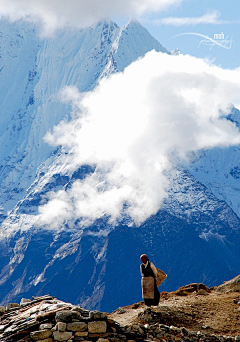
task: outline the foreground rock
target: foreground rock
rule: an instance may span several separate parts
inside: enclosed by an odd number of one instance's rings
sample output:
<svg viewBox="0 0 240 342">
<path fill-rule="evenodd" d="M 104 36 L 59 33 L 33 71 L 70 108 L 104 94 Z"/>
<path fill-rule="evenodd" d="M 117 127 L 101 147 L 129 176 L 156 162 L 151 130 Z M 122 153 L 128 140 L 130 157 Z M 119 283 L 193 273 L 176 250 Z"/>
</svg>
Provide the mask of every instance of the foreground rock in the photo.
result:
<svg viewBox="0 0 240 342">
<path fill-rule="evenodd" d="M 189 284 L 172 293 L 162 292 L 160 305 L 156 307 L 146 307 L 142 301 L 131 306 L 117 309 L 114 313 L 108 314 L 97 311 L 90 311 L 59 300 L 50 296 L 34 297 L 33 301 L 24 299 L 20 304 L 9 305 L 2 307 L 0 315 L 0 341 L 13 342 L 17 341 L 24 342 L 62 342 L 67 341 L 72 342 L 76 341 L 109 342 L 139 342 L 150 341 L 173 342 L 229 342 L 240 341 L 240 297 L 238 292 L 228 294 L 220 292 L 216 289 L 210 289 L 203 284 Z M 216 334 L 207 323 L 214 324 L 209 318 L 215 316 L 218 321 L 217 311 L 230 326 L 234 318 L 236 321 L 232 335 Z M 223 311 L 216 306 L 224 298 Z M 230 315 L 227 303 L 232 307 L 234 317 Z M 209 307 L 211 311 L 209 316 L 205 314 Z M 126 320 L 118 320 L 126 314 Z M 215 306 L 216 312 L 212 311 Z"/>
</svg>

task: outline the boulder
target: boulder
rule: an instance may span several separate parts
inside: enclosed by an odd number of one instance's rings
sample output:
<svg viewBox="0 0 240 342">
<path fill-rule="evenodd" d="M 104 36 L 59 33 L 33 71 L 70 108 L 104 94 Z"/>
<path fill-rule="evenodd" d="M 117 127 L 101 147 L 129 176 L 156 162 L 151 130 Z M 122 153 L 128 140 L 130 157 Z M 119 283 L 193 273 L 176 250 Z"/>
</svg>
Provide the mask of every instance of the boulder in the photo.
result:
<svg viewBox="0 0 240 342">
<path fill-rule="evenodd" d="M 59 332 L 64 332 L 66 329 L 67 324 L 63 322 L 58 322 L 56 325 L 56 330 L 61 331 Z"/>
<path fill-rule="evenodd" d="M 88 335 L 88 331 L 81 331 L 83 332 L 77 331 L 79 332 L 75 332 L 74 336 L 75 334 L 75 337 L 87 337 Z"/>
<path fill-rule="evenodd" d="M 89 317 L 89 313 L 90 311 L 85 309 L 81 307 L 76 306 L 72 308 L 72 311 L 78 311 L 81 315 L 81 316 L 85 317 Z"/>
<path fill-rule="evenodd" d="M 52 331 L 50 330 L 38 330 L 40 331 L 35 331 L 30 333 L 31 340 L 32 338 L 34 341 L 47 339 L 48 338 L 52 335 Z"/>
<path fill-rule="evenodd" d="M 5 313 L 6 309 L 4 306 L 0 306 L 0 315 L 3 315 Z"/>
<path fill-rule="evenodd" d="M 81 314 L 77 311 L 62 310 L 62 311 L 57 312 L 56 315 L 55 320 L 56 318 L 56 322 L 63 322 L 68 323 L 72 322 L 73 319 L 79 319 L 81 318 Z"/>
<path fill-rule="evenodd" d="M 99 311 L 95 310 L 96 311 L 90 311 L 89 316 L 91 319 L 96 320 L 107 319 L 107 314 L 105 313 L 103 313 Z"/>
<path fill-rule="evenodd" d="M 107 325 L 105 321 L 91 321 L 93 322 L 88 322 L 88 332 L 92 334 L 94 334 L 99 333 L 97 334 L 105 333 L 107 329 Z"/>
<path fill-rule="evenodd" d="M 50 323 L 45 323 L 41 324 L 39 328 L 40 328 L 40 330 L 52 329 L 52 324 Z"/>
<path fill-rule="evenodd" d="M 31 303 L 31 300 L 30 299 L 22 298 L 20 304 L 21 305 L 28 304 L 26 303 Z"/>
<path fill-rule="evenodd" d="M 17 303 L 8 303 L 6 307 L 6 310 L 8 310 L 19 307 L 19 304 Z"/>
<path fill-rule="evenodd" d="M 209 293 L 212 291 L 205 285 L 201 283 L 191 283 L 191 284 L 180 287 L 179 289 L 174 292 L 177 295 L 182 296 L 186 296 L 194 292 L 198 292 L 197 293 L 202 290 L 204 290 Z"/>
<path fill-rule="evenodd" d="M 240 275 L 237 276 L 230 280 L 217 287 L 216 291 L 221 292 L 240 292 Z"/>
<path fill-rule="evenodd" d="M 68 323 L 67 326 L 67 330 L 70 331 L 77 332 L 86 331 L 88 326 L 85 322 L 74 322 L 72 323 Z"/>
<path fill-rule="evenodd" d="M 73 334 L 72 336 L 72 332 L 66 332 L 68 331 L 63 332 L 57 331 L 55 331 L 53 332 L 54 340 L 61 341 L 66 341 L 72 338 Z"/>
</svg>

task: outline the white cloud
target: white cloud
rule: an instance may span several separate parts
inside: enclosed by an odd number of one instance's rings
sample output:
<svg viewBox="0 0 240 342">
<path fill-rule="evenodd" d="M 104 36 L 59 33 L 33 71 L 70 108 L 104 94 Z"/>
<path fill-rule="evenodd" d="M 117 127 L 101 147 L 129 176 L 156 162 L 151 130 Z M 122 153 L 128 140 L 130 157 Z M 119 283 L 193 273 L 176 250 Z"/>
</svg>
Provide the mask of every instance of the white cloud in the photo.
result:
<svg viewBox="0 0 240 342">
<path fill-rule="evenodd" d="M 57 28 L 65 26 L 87 27 L 107 17 L 126 15 L 129 16 L 142 15 L 149 12 L 161 10 L 171 5 L 180 3 L 184 0 L 123 0 L 119 1 L 107 0 L 38 0 L 0 0 L 0 14 L 11 17 L 9 18 L 14 21 L 21 18 L 28 20 L 40 21 L 43 25 L 46 33 L 51 33 Z"/>
<path fill-rule="evenodd" d="M 166 25 L 181 26 L 185 25 L 186 26 L 192 25 L 207 24 L 214 24 L 214 25 L 230 23 L 227 21 L 219 19 L 221 15 L 219 11 L 215 10 L 208 12 L 202 16 L 198 17 L 170 17 L 164 18 L 160 20 L 156 20 L 154 21 L 155 25 L 159 25 L 163 24 Z"/>
<path fill-rule="evenodd" d="M 235 125 L 229 121 L 220 117 L 220 111 L 228 112 L 232 103 L 238 105 L 240 98 L 240 70 L 225 70 L 208 64 L 202 60 L 187 56 L 171 56 L 153 51 L 143 58 L 133 63 L 121 73 L 113 75 L 108 79 L 103 79 L 98 87 L 83 98 L 74 87 L 65 88 L 64 100 L 72 98 L 75 110 L 75 117 L 69 122 L 63 122 L 46 135 L 46 140 L 55 146 L 62 145 L 70 154 L 64 158 L 63 169 L 70 172 L 85 164 L 96 166 L 96 171 L 85 179 L 76 181 L 70 189 L 49 194 L 49 203 L 39 208 L 41 222 L 59 225 L 69 218 L 83 218 L 83 224 L 87 224 L 104 215 L 109 216 L 113 221 L 120 216 L 123 206 L 127 203 L 126 213 L 138 224 L 157 211 L 166 195 L 168 185 L 164 172 L 188 156 L 192 151 L 219 146 L 226 146 L 240 143 L 240 134 Z M 61 209 L 56 210 L 55 206 Z"/>
</svg>

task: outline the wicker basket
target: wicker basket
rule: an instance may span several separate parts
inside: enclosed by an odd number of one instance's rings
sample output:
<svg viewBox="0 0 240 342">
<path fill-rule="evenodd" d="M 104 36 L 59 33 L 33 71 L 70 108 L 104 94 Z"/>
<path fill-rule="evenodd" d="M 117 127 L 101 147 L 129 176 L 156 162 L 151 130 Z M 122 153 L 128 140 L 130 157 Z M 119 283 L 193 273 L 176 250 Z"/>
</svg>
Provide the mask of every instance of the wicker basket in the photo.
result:
<svg viewBox="0 0 240 342">
<path fill-rule="evenodd" d="M 156 283 L 158 288 L 160 286 L 163 281 L 167 278 L 167 274 L 161 270 L 157 268 L 156 267 L 157 272 Z"/>
</svg>

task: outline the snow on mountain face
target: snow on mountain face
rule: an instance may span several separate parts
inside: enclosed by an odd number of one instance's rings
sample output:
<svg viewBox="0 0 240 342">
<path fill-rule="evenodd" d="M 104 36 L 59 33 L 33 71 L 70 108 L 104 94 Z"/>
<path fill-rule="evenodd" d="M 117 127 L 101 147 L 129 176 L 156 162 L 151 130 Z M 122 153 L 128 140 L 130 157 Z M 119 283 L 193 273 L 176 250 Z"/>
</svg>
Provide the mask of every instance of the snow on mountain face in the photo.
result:
<svg viewBox="0 0 240 342">
<path fill-rule="evenodd" d="M 228 230 L 238 230 L 239 218 L 235 215 L 230 207 L 223 201 L 219 201 L 214 195 L 211 190 L 202 183 L 195 179 L 188 170 L 179 167 L 178 169 L 174 169 L 167 173 L 171 186 L 168 192 L 168 197 L 165 201 L 162 207 L 164 209 L 172 215 L 183 218 L 188 222 L 198 222 L 196 229 L 201 237 L 207 239 L 207 235 L 215 234 L 224 237 L 230 232 L 223 229 L 223 223 L 228 225 Z"/>
<path fill-rule="evenodd" d="M 40 40 L 36 31 L 23 22 L 12 24 L 1 20 L 1 32 L 3 39 L 1 46 L 2 53 L 1 64 L 1 78 L 5 80 L 1 84 L 1 102 L 4 108 L 1 112 L 2 130 L 0 139 L 2 146 L 6 146 L 1 151 L 1 173 L 0 177 L 1 187 L 4 191 L 1 197 L 3 207 L 5 212 L 13 208 L 16 203 L 22 196 L 34 179 L 37 167 L 48 158 L 53 149 L 42 140 L 45 133 L 70 113 L 70 107 L 60 102 L 57 94 L 64 86 L 74 84 L 82 91 L 86 91 L 95 86 L 99 75 L 105 65 L 104 60 L 108 54 L 119 29 L 115 24 L 104 22 L 93 28 L 86 30 L 72 32 L 71 30 L 58 33 L 56 37 Z"/>
<path fill-rule="evenodd" d="M 216 198 L 227 203 L 232 210 L 240 217 L 240 187 L 239 183 L 240 173 L 240 146 L 234 146 L 226 148 L 217 148 L 201 152 L 198 156 L 188 167 L 189 172 L 200 182 L 210 189 Z M 240 112 L 234 108 L 227 118 L 228 119 L 235 123 L 238 128 L 240 127 Z"/>
<path fill-rule="evenodd" d="M 148 51 L 154 49 L 168 53 L 140 24 L 133 20 L 122 28 L 109 21 L 104 21 L 91 28 L 78 31 L 67 30 L 63 32 L 58 32 L 54 37 L 42 40 L 38 36 L 36 30 L 23 22 L 12 24 L 2 20 L 1 25 L 1 79 L 1 101 L 4 105 L 1 114 L 1 143 L 6 145 L 6 150 L 1 150 L 1 168 L 0 172 L 2 213 L 3 219 L 8 215 L 1 227 L 1 246 L 0 263 L 2 267 L 0 276 L 1 302 L 17 301 L 22 297 L 51 293 L 62 299 L 76 303 L 86 307 L 110 311 L 121 305 L 128 304 L 141 299 L 139 276 L 139 256 L 143 251 L 151 256 L 154 263 L 168 273 L 168 278 L 162 289 L 170 290 L 190 282 L 208 282 L 215 286 L 223 280 L 234 276 L 238 270 L 239 250 L 237 246 L 239 240 L 239 218 L 225 201 L 220 200 L 203 180 L 198 179 L 193 172 L 196 160 L 188 170 L 181 168 L 169 172 L 168 177 L 172 186 L 162 211 L 150 218 L 138 228 L 128 228 L 123 222 L 115 227 L 108 224 L 104 219 L 100 219 L 91 226 L 85 229 L 73 230 L 76 222 L 66 221 L 65 230 L 49 230 L 37 229 L 35 225 L 37 210 L 43 196 L 50 190 L 56 191 L 70 186 L 75 179 L 82 179 L 95 170 L 86 165 L 71 174 L 65 173 L 62 161 L 64 157 L 64 149 L 54 150 L 42 140 L 43 136 L 64 118 L 68 119 L 71 109 L 69 105 L 60 101 L 59 91 L 67 85 L 75 85 L 82 92 L 93 89 L 99 80 L 113 72 L 121 71 L 133 61 L 142 56 Z M 232 174 L 237 175 L 237 164 L 232 160 Z M 126 285 L 126 274 L 131 275 Z M 204 156 L 198 160 L 204 162 Z M 209 159 L 205 159 L 206 166 Z"/>
<path fill-rule="evenodd" d="M 112 49 L 110 53 L 109 60 L 105 69 L 101 77 L 108 76 L 110 73 L 118 71 L 123 71 L 125 67 L 131 64 L 135 60 L 140 57 L 138 52 L 141 51 L 141 56 L 142 56 L 149 51 L 154 50 L 159 51 L 170 54 L 159 42 L 150 35 L 146 29 L 139 24 L 136 20 L 132 19 L 129 23 L 121 28 L 114 42 Z M 138 39 L 136 39 L 136 31 L 138 35 Z"/>
<path fill-rule="evenodd" d="M 60 101 L 59 91 L 69 85 L 76 85 L 80 92 L 85 92 L 95 87 L 99 78 L 111 69 L 111 72 L 123 69 L 133 61 L 142 56 L 149 50 L 166 51 L 139 23 L 132 21 L 121 29 L 114 23 L 110 21 L 104 21 L 93 27 L 81 30 L 67 30 L 58 32 L 55 36 L 47 39 L 40 39 L 36 28 L 22 21 L 11 24 L 3 19 L 0 22 L 1 45 L 0 76 L 2 81 L 0 87 L 1 116 L 0 141 L 2 147 L 0 155 L 1 212 L 2 220 L 7 216 L 7 212 L 15 206 L 18 200 L 22 199 L 26 190 L 34 180 L 37 168 L 48 159 L 53 151 L 52 147 L 45 143 L 43 139 L 44 135 L 63 119 L 69 116 L 71 109 L 69 105 Z M 110 64 L 114 66 L 113 70 Z"/>
<path fill-rule="evenodd" d="M 36 62 L 36 55 L 39 49 L 39 41 L 33 29 L 28 29 L 22 26 L 10 25 L 1 20 L 1 44 L 0 75 L 1 79 L 0 86 L 1 118 L 0 138 L 1 148 L 0 154 L 1 176 L 1 204 L 7 202 L 4 206 L 4 212 L 10 209 L 16 202 L 12 201 L 12 197 L 18 192 L 17 185 L 20 181 L 16 175 L 19 174 L 24 157 L 24 151 L 28 143 L 26 137 L 29 133 L 33 119 L 33 115 L 28 114 L 34 102 L 33 90 L 37 81 Z M 25 183 L 20 186 L 24 187 Z"/>
</svg>

